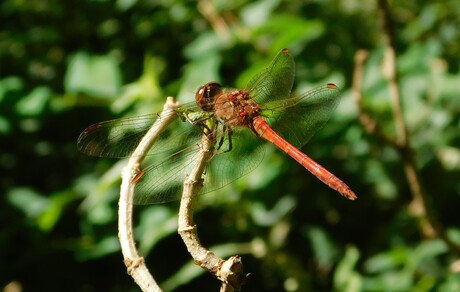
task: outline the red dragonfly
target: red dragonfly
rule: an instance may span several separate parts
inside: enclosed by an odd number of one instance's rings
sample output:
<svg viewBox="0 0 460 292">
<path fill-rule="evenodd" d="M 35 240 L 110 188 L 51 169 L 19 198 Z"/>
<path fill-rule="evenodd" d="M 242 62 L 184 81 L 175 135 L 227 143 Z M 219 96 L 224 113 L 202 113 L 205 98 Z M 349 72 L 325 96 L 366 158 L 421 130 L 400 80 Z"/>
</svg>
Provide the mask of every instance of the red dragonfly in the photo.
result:
<svg viewBox="0 0 460 292">
<path fill-rule="evenodd" d="M 297 148 L 303 146 L 318 129 L 328 120 L 338 104 L 339 89 L 332 82 L 299 95 L 291 95 L 294 79 L 295 67 L 293 58 L 288 49 L 282 49 L 268 67 L 250 80 L 245 89 L 224 88 L 216 82 L 210 82 L 198 89 L 195 96 L 196 102 L 186 104 L 176 110 L 178 118 L 151 148 L 150 155 L 155 162 L 132 180 L 136 183 L 135 192 L 135 203 L 140 204 L 162 203 L 180 198 L 182 183 L 194 165 L 194 158 L 198 151 L 197 142 L 203 133 L 211 133 L 216 142 L 215 153 L 206 172 L 205 182 L 202 193 L 210 192 L 226 185 L 255 169 L 263 158 L 263 145 L 257 142 L 261 137 L 271 142 L 298 162 L 324 183 L 345 197 L 352 200 L 357 198 L 351 189 L 342 181 Z M 77 144 L 80 151 L 88 155 L 106 157 L 128 157 L 159 115 L 146 115 L 132 118 L 108 121 L 95 124 L 83 131 L 78 140 Z M 211 130 L 208 125 L 214 125 Z"/>
</svg>

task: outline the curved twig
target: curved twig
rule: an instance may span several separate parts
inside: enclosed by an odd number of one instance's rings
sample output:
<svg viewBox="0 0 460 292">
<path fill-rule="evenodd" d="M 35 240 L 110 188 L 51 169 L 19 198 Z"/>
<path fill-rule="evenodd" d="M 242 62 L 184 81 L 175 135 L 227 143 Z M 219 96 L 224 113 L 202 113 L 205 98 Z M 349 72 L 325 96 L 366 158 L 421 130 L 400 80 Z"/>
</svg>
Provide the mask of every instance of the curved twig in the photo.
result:
<svg viewBox="0 0 460 292">
<path fill-rule="evenodd" d="M 138 254 L 133 235 L 133 226 L 132 221 L 134 189 L 135 184 L 131 182 L 135 176 L 139 171 L 139 167 L 154 142 L 163 131 L 177 116 L 174 110 L 177 106 L 172 97 L 168 97 L 167 101 L 160 116 L 155 123 L 143 138 L 133 153 L 129 160 L 128 164 L 123 171 L 122 176 L 122 180 L 119 203 L 119 233 L 118 235 L 120 242 L 125 264 L 128 272 L 143 291 L 161 291 L 145 264 L 144 259 Z"/>
<path fill-rule="evenodd" d="M 180 205 L 178 223 L 178 232 L 182 238 L 189 252 L 194 259 L 196 264 L 207 270 L 216 276 L 222 282 L 221 291 L 239 291 L 241 287 L 246 281 L 246 277 L 243 273 L 242 262 L 240 256 L 235 256 L 231 257 L 226 261 L 218 257 L 212 252 L 202 246 L 198 237 L 196 224 L 195 226 L 193 222 L 193 211 L 196 198 L 202 186 L 202 174 L 207 164 L 212 157 L 213 153 L 213 148 L 216 143 L 214 135 L 203 134 L 200 144 L 200 148 L 194 169 L 191 172 L 184 183 L 184 187 Z"/>
</svg>

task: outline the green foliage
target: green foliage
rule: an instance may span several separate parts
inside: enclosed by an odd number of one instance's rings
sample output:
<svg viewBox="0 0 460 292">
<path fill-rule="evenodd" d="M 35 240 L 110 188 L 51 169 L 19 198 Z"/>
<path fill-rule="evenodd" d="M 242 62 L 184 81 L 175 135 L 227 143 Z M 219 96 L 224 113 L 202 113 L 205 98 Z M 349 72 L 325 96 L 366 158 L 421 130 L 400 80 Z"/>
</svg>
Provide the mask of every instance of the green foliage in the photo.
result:
<svg viewBox="0 0 460 292">
<path fill-rule="evenodd" d="M 316 180 L 283 153 L 264 144 L 265 159 L 254 171 L 226 187 L 201 197 L 195 215 L 202 243 L 220 256 L 242 255 L 245 271 L 252 274 L 246 289 L 252 291 L 397 291 L 456 291 L 460 289 L 458 257 L 440 237 L 426 239 L 422 234 L 419 218 L 411 212 L 412 193 L 405 175 L 402 154 L 375 136 L 366 132 L 358 121 L 359 110 L 353 98 L 351 87 L 356 50 L 364 48 L 369 51 L 362 82 L 364 106 L 378 122 L 384 135 L 394 136 L 395 126 L 388 83 L 381 70 L 385 52 L 376 5 L 373 1 L 200 1 L 196 3 L 188 1 L 6 1 L 0 3 L 0 161 L 2 198 L 1 211 L 1 286 L 17 281 L 26 290 L 60 291 L 65 290 L 135 290 L 136 286 L 125 270 L 117 238 L 117 204 L 121 170 L 127 161 L 85 157 L 76 150 L 76 138 L 85 127 L 98 121 L 159 112 L 169 94 L 182 103 L 193 101 L 197 87 L 213 80 L 232 87 L 244 87 L 251 76 L 263 69 L 281 48 L 289 47 L 296 61 L 296 87 L 298 93 L 331 81 L 342 88 L 341 103 L 330 121 L 303 150 L 349 184 L 359 198 L 353 202 L 347 201 Z M 391 1 L 390 7 L 394 23 L 399 79 L 405 120 L 418 169 L 434 215 L 447 229 L 446 236 L 458 244 L 460 231 L 457 213 L 460 190 L 460 46 L 460 3 L 446 0 L 429 3 L 414 1 Z M 165 290 L 214 291 L 218 289 L 217 281 L 194 265 L 176 231 L 178 203 L 135 207 L 135 230 L 139 248 L 153 274 Z M 231 166 L 221 174 L 233 175 Z"/>
<path fill-rule="evenodd" d="M 64 80 L 64 90 L 69 93 L 73 94 L 80 93 L 85 93 L 92 96 L 113 97 L 119 94 L 121 83 L 121 73 L 115 58 L 109 55 L 105 56 L 90 56 L 83 52 L 79 52 L 70 57 L 68 68 Z"/>
</svg>

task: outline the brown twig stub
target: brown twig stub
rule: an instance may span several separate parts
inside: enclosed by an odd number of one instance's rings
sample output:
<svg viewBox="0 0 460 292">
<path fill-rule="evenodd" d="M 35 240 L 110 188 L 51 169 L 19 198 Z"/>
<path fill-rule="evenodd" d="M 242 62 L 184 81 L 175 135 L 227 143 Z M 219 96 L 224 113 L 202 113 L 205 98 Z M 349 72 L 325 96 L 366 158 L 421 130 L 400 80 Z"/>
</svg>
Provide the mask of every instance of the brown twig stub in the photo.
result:
<svg viewBox="0 0 460 292">
<path fill-rule="evenodd" d="M 241 257 L 237 256 L 232 256 L 226 261 L 222 264 L 220 271 L 216 275 L 223 283 L 220 290 L 221 292 L 226 291 L 235 291 L 235 287 L 241 287 L 247 282 L 248 276 L 243 274 L 243 266 L 242 262 Z"/>
</svg>

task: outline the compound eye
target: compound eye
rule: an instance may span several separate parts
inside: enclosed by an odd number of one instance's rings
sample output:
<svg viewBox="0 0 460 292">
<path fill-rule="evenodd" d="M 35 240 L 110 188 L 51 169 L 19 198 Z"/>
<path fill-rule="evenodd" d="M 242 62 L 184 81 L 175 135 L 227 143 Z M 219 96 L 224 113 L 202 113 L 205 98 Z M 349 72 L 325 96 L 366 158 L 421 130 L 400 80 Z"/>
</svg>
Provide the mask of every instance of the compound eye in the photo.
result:
<svg viewBox="0 0 460 292">
<path fill-rule="evenodd" d="M 205 86 L 201 86 L 197 91 L 195 95 L 195 98 L 197 101 L 203 98 L 203 94 L 205 93 Z"/>
<path fill-rule="evenodd" d="M 195 98 L 197 104 L 202 110 L 206 111 L 210 111 L 213 109 L 213 105 L 215 96 L 221 93 L 222 93 L 222 88 L 220 84 L 216 82 L 210 82 L 202 86 L 198 89 L 196 93 Z"/>
</svg>

